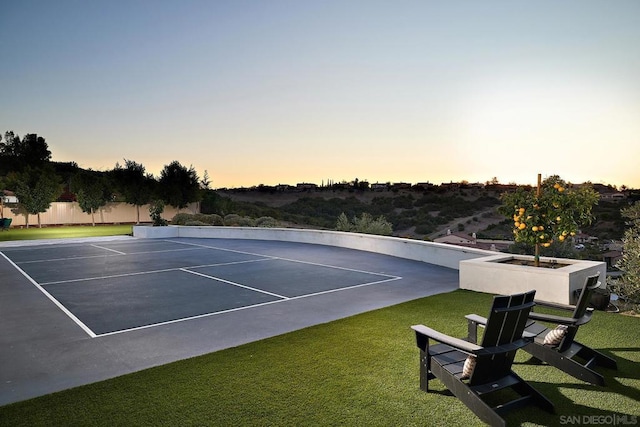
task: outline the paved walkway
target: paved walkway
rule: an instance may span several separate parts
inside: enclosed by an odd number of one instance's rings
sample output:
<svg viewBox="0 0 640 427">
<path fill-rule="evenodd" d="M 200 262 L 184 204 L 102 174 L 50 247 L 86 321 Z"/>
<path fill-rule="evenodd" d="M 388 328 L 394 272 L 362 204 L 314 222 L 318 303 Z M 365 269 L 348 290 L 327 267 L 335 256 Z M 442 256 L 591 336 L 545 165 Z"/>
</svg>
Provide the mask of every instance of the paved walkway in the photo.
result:
<svg viewBox="0 0 640 427">
<path fill-rule="evenodd" d="M 354 268 L 400 276 L 401 280 L 335 292 L 201 318 L 93 338 L 80 328 L 29 279 L 22 274 L 8 257 L 0 256 L 0 405 L 6 404 L 184 359 L 252 342 L 288 332 L 411 300 L 457 289 L 459 272 L 446 268 L 374 253 L 324 246 L 295 243 L 243 240 L 205 240 L 227 248 L 310 262 Z M 10 242 L 0 243 L 0 251 L 19 247 L 26 250 L 48 245 L 106 242 L 116 240 L 112 237 L 64 241 Z M 118 239 L 131 240 L 136 238 L 125 237 Z"/>
</svg>

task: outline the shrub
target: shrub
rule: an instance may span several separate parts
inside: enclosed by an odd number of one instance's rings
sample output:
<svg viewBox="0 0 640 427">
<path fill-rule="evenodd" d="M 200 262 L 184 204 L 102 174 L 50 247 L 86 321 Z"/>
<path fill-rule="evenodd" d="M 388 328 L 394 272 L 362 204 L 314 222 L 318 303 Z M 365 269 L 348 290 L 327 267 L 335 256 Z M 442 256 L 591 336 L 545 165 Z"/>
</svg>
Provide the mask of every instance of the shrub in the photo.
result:
<svg viewBox="0 0 640 427">
<path fill-rule="evenodd" d="M 279 222 L 275 219 L 271 217 L 265 216 L 259 218 L 255 220 L 255 227 L 259 227 L 272 228 L 277 227 L 279 226 Z"/>
<path fill-rule="evenodd" d="M 192 215 L 192 219 L 196 221 L 200 221 L 206 224 L 207 225 L 222 225 L 224 224 L 223 220 L 221 216 L 216 214 L 203 214 L 199 213 L 201 214 L 196 214 Z"/>
<path fill-rule="evenodd" d="M 349 222 L 345 214 L 341 213 L 337 220 L 336 227 L 337 231 L 348 231 L 368 234 L 385 235 L 392 235 L 392 226 L 382 215 L 374 219 L 372 215 L 365 212 L 359 217 L 354 217 L 351 223 Z"/>
<path fill-rule="evenodd" d="M 627 302 L 638 307 L 640 304 L 640 202 L 637 202 L 632 205 L 621 210 L 621 214 L 628 219 L 627 223 L 628 227 L 623 238 L 623 253 L 622 258 L 616 265 L 624 274 L 618 279 L 609 278 L 609 283 L 614 291 Z"/>
<path fill-rule="evenodd" d="M 186 225 L 186 222 L 191 220 L 193 216 L 192 214 L 184 213 L 178 213 L 172 218 L 171 223 L 175 225 Z"/>
<path fill-rule="evenodd" d="M 224 217 L 224 226 L 235 226 L 254 227 L 254 220 L 250 218 L 241 216 L 236 214 L 229 214 Z"/>
<path fill-rule="evenodd" d="M 347 232 L 352 231 L 352 225 L 343 211 L 338 217 L 336 225 L 336 230 L 339 231 L 345 231 Z"/>
</svg>

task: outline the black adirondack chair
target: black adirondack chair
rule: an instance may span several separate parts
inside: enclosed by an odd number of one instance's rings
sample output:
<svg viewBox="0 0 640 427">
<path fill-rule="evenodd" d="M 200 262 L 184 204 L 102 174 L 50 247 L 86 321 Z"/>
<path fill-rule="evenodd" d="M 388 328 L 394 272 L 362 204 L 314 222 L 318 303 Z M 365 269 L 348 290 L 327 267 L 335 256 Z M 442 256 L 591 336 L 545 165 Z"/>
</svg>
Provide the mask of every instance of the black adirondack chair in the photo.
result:
<svg viewBox="0 0 640 427">
<path fill-rule="evenodd" d="M 535 336 L 534 341 L 522 349 L 536 358 L 558 368 L 574 377 L 596 385 L 605 385 L 604 377 L 593 369 L 596 365 L 617 370 L 617 364 L 615 360 L 574 340 L 580 326 L 590 322 L 594 308 L 588 308 L 592 293 L 600 286 L 599 274 L 586 278 L 584 287 L 575 306 L 569 306 L 539 302 L 535 304 L 541 306 L 546 306 L 572 313 L 570 316 L 562 316 L 531 312 L 524 332 Z M 550 328 L 536 321 L 548 322 L 566 326 L 564 335 L 559 342 L 545 344 L 545 338 L 555 327 Z"/>
<path fill-rule="evenodd" d="M 533 403 L 552 413 L 554 408 L 552 403 L 512 371 L 511 367 L 517 350 L 525 346 L 531 339 L 522 337 L 529 313 L 534 304 L 535 291 L 508 296 L 496 296 L 490 311 L 481 345 L 448 336 L 423 325 L 415 325 L 411 327 L 416 333 L 417 345 L 420 350 L 420 389 L 429 392 L 429 380 L 439 378 L 445 386 L 483 421 L 493 426 L 505 426 L 505 421 L 501 415 L 510 410 Z M 514 390 L 521 397 L 494 405 L 486 402 L 489 396 L 497 397 L 494 393 L 507 388 Z M 475 367 L 471 372 L 464 366 L 475 359 Z M 430 340 L 439 343 L 431 346 Z"/>
</svg>

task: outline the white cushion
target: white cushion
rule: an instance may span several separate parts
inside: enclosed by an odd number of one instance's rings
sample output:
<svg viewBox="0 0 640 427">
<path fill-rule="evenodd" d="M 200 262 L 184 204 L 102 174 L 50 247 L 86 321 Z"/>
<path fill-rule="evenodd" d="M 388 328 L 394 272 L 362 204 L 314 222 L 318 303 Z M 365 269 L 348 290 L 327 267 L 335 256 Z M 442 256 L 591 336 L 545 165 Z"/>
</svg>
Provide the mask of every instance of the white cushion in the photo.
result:
<svg viewBox="0 0 640 427">
<path fill-rule="evenodd" d="M 542 344 L 546 345 L 557 346 L 562 340 L 567 333 L 568 329 L 567 325 L 559 325 L 554 329 L 550 330 L 546 335 Z"/>
<path fill-rule="evenodd" d="M 476 364 L 476 358 L 475 356 L 469 355 L 465 361 L 463 368 L 461 379 L 469 379 L 472 374 Z"/>
</svg>

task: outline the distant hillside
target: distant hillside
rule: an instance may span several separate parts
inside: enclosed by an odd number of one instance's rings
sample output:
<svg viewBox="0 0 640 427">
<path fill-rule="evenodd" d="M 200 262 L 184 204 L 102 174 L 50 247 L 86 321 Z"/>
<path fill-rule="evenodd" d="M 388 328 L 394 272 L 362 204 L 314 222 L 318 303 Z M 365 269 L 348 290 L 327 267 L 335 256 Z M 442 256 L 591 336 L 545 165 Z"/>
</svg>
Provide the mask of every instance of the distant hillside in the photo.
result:
<svg viewBox="0 0 640 427">
<path fill-rule="evenodd" d="M 246 190 L 237 190 L 217 191 L 218 195 L 231 201 L 240 209 L 246 209 L 251 205 L 260 208 L 281 220 L 287 221 L 303 226 L 309 226 L 329 229 L 334 228 L 338 216 L 343 212 L 349 217 L 357 216 L 365 212 L 375 216 L 382 215 L 394 225 L 394 235 L 423 239 L 431 239 L 446 233 L 447 229 L 462 230 L 469 233 L 478 232 L 493 224 L 497 224 L 504 219 L 496 213 L 495 209 L 500 203 L 496 192 L 472 189 L 440 192 L 418 192 L 410 190 L 386 191 L 310 190 L 312 191 L 265 192 Z"/>
<path fill-rule="evenodd" d="M 445 234 L 448 230 L 470 234 L 475 232 L 479 237 L 494 239 L 511 239 L 511 223 L 495 211 L 500 204 L 500 190 L 473 189 L 462 189 L 419 191 L 408 189 L 391 191 L 314 189 L 302 191 L 262 191 L 251 189 L 216 191 L 218 207 L 226 204 L 226 211 L 214 213 L 236 213 L 255 217 L 270 216 L 297 226 L 333 229 L 338 216 L 343 212 L 349 217 L 358 216 L 365 212 L 375 216 L 382 215 L 393 224 L 395 236 L 432 240 Z M 596 222 L 582 231 L 601 239 L 621 239 L 624 229 L 624 222 L 619 213 L 625 203 L 601 201 L 594 209 Z"/>
</svg>

